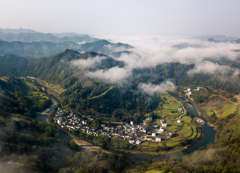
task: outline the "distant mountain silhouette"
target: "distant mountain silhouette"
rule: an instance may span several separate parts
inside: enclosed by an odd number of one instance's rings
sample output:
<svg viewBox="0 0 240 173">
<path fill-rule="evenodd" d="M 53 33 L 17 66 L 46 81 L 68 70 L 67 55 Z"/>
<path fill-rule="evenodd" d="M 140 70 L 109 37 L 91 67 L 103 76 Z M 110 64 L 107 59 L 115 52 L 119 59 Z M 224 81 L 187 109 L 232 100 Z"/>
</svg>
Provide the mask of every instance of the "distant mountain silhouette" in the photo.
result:
<svg viewBox="0 0 240 173">
<path fill-rule="evenodd" d="M 95 42 L 82 44 L 78 44 L 72 41 L 67 41 L 60 43 L 55 43 L 43 41 L 39 42 L 24 42 L 16 41 L 12 42 L 4 41 L 0 40 L 0 54 L 4 54 L 8 53 L 26 57 L 33 57 L 37 58 L 52 55 L 63 51 L 67 49 L 73 49 L 80 52 L 88 52 L 92 51 L 105 54 L 108 54 L 115 51 L 116 50 L 126 50 L 133 47 L 129 45 L 121 43 L 112 43 L 105 40 L 100 40 Z"/>
<path fill-rule="evenodd" d="M 39 42 L 44 41 L 56 43 L 60 43 L 68 41 L 72 41 L 76 43 L 80 43 L 85 42 L 83 43 L 89 42 L 93 42 L 99 40 L 99 39 L 89 37 L 88 35 L 77 36 L 77 35 L 69 37 L 66 36 L 62 37 L 57 37 L 50 33 L 41 33 L 37 32 L 29 33 L 19 33 L 15 34 L 10 32 L 11 33 L 5 33 L 0 31 L 0 39 L 6 41 L 12 41 L 31 42 Z"/>
<path fill-rule="evenodd" d="M 21 28 L 17 29 L 8 29 L 10 28 L 4 29 L 0 28 L 0 32 L 8 34 L 7 33 L 19 34 L 20 33 L 38 33 L 38 32 L 31 29 L 25 29 Z"/>
<path fill-rule="evenodd" d="M 234 37 L 222 35 L 204 35 L 200 36 L 192 37 L 195 39 L 206 40 L 210 38 L 212 38 L 219 41 L 233 41 L 239 39 L 238 37 Z"/>
<path fill-rule="evenodd" d="M 212 38 L 210 38 L 206 40 L 210 42 L 216 42 L 214 43 L 218 42 L 220 42 Z"/>
</svg>

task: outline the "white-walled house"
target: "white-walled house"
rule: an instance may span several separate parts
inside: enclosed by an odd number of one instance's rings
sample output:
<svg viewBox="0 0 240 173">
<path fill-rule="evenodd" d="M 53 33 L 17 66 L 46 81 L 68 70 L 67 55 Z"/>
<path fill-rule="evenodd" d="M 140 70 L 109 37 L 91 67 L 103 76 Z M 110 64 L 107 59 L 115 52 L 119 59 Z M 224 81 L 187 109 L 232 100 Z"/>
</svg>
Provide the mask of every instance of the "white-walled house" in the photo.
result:
<svg viewBox="0 0 240 173">
<path fill-rule="evenodd" d="M 178 111 L 181 112 L 183 111 L 183 108 L 182 107 L 178 107 Z"/>
<path fill-rule="evenodd" d="M 181 119 L 179 119 L 178 118 L 177 123 L 181 123 Z"/>
<path fill-rule="evenodd" d="M 143 142 L 141 140 L 137 139 L 136 142 L 136 144 L 141 144 Z"/>
<path fill-rule="evenodd" d="M 157 136 L 155 140 L 157 141 L 155 142 L 161 142 L 161 137 L 159 136 Z"/>
<path fill-rule="evenodd" d="M 130 138 L 129 141 L 130 144 L 134 144 L 135 140 L 132 138 Z"/>
<path fill-rule="evenodd" d="M 163 127 L 160 127 L 159 131 L 157 132 L 162 133 L 164 132 L 164 131 Z"/>
<path fill-rule="evenodd" d="M 156 136 L 156 133 L 152 133 L 152 136 Z"/>
<path fill-rule="evenodd" d="M 167 124 L 165 120 L 163 119 L 161 119 L 160 122 L 162 126 L 163 127 L 167 127 Z"/>
</svg>

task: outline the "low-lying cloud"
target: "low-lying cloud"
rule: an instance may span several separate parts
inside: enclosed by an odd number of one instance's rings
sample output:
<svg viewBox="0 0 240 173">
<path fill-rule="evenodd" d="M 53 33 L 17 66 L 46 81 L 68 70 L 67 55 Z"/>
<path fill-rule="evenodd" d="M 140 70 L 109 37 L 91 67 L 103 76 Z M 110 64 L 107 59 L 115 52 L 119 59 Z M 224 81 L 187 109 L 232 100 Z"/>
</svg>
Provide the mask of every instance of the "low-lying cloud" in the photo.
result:
<svg viewBox="0 0 240 173">
<path fill-rule="evenodd" d="M 115 57 L 116 60 L 123 61 L 125 64 L 124 68 L 114 67 L 107 70 L 98 70 L 94 72 L 89 71 L 86 69 L 94 66 L 99 63 L 105 58 L 101 57 L 90 58 L 86 60 L 78 60 L 71 63 L 75 66 L 80 66 L 85 69 L 87 76 L 94 78 L 96 78 L 110 82 L 120 82 L 128 78 L 132 75 L 132 70 L 138 68 L 150 68 L 162 63 L 171 62 L 177 62 L 191 64 L 195 64 L 195 68 L 189 71 L 188 74 L 201 73 L 206 73 L 213 74 L 217 72 L 220 75 L 228 73 L 230 71 L 238 71 L 235 69 L 231 69 L 231 67 L 220 65 L 211 62 L 210 63 L 211 59 L 216 60 L 223 58 L 227 58 L 231 60 L 235 60 L 240 56 L 240 52 L 235 50 L 240 50 L 240 44 L 233 43 L 229 42 L 222 42 L 218 43 L 198 40 L 184 38 L 182 37 L 172 38 L 174 37 L 112 37 L 113 42 L 120 42 L 127 43 L 133 46 L 134 48 L 128 50 L 132 53 L 122 53 L 120 57 Z M 112 47 L 106 47 L 108 49 Z"/>
<path fill-rule="evenodd" d="M 236 77 L 239 73 L 240 75 L 240 70 L 235 68 L 230 67 L 226 65 L 219 65 L 218 63 L 214 63 L 210 61 L 203 61 L 201 62 L 196 64 L 194 68 L 192 70 L 188 71 L 188 75 L 192 75 L 198 73 L 209 74 L 218 75 L 220 78 L 221 79 L 225 80 L 228 79 L 224 77 L 230 76 L 230 80 L 232 77 Z"/>
<path fill-rule="evenodd" d="M 175 89 L 175 86 L 173 82 L 169 80 L 165 81 L 158 85 L 155 85 L 151 83 L 146 84 L 144 83 L 139 83 L 138 88 L 141 92 L 147 93 L 148 95 L 153 96 L 157 94 L 160 94 L 170 89 L 174 89 L 173 88 Z"/>
<path fill-rule="evenodd" d="M 135 54 L 125 54 L 119 59 L 125 61 L 132 65 L 133 63 L 137 67 L 150 67 L 160 63 L 176 61 L 183 63 L 198 62 L 206 58 L 210 58 L 217 59 L 224 57 L 231 59 L 235 59 L 240 56 L 240 52 L 232 51 L 240 49 L 240 44 L 238 44 L 227 42 L 216 43 L 212 42 L 190 39 L 179 37 L 135 37 L 113 37 L 113 41 L 114 40 L 125 42 L 130 44 L 134 46 L 132 50 Z M 180 45 L 185 45 L 183 47 Z"/>
<path fill-rule="evenodd" d="M 87 76 L 93 78 L 97 78 L 101 80 L 104 80 L 110 82 L 117 82 L 121 81 L 125 79 L 131 75 L 131 71 L 129 71 L 129 70 L 125 68 L 124 68 L 115 67 L 111 68 L 107 70 L 98 70 L 94 72 L 86 72 Z"/>
<path fill-rule="evenodd" d="M 100 62 L 108 57 L 102 56 L 97 56 L 95 57 L 90 57 L 86 59 L 82 59 L 76 60 L 71 61 L 71 65 L 74 66 L 78 67 L 82 69 L 85 69 L 92 68 L 102 63 Z"/>
<path fill-rule="evenodd" d="M 124 51 L 127 49 L 125 47 L 121 46 L 114 46 L 110 44 L 106 45 L 104 45 L 103 48 L 105 51 L 106 52 L 111 52 L 109 53 L 116 52 Z"/>
<path fill-rule="evenodd" d="M 203 61 L 199 63 L 195 65 L 195 66 L 192 70 L 188 71 L 188 74 L 191 75 L 195 73 L 199 73 L 212 74 L 224 74 L 228 73 L 232 71 L 232 68 L 228 66 L 224 65 L 219 65 L 218 63 L 214 63 L 210 61 Z"/>
</svg>

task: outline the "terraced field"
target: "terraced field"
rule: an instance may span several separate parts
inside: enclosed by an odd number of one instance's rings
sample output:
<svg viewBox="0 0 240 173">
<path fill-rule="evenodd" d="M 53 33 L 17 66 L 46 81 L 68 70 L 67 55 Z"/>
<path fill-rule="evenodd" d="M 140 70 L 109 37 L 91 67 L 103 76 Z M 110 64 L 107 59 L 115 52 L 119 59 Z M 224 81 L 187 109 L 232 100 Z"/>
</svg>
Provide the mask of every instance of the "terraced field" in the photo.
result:
<svg viewBox="0 0 240 173">
<path fill-rule="evenodd" d="M 183 115 L 183 112 L 178 112 L 178 107 L 182 107 L 182 104 L 177 100 L 173 97 L 166 93 L 160 97 L 164 101 L 160 103 L 158 107 L 153 113 L 155 116 L 153 120 L 154 123 L 156 123 L 160 125 L 160 119 L 165 119 L 168 125 L 165 129 L 164 127 L 164 132 L 160 134 L 162 141 L 160 142 L 143 142 L 141 146 L 142 146 L 142 153 L 151 154 L 157 154 L 157 152 L 161 151 L 161 148 L 164 148 L 179 149 L 184 146 L 183 141 L 193 140 L 200 137 L 202 133 L 198 133 L 198 131 L 196 125 L 192 122 L 192 118 L 186 115 L 182 116 Z M 174 134 L 172 137 L 168 138 L 167 135 L 168 132 L 173 132 Z M 177 123 L 176 121 L 178 120 L 181 115 L 182 117 L 181 119 L 181 123 Z M 145 114 L 146 117 L 150 116 L 150 114 Z M 156 131 L 159 128 L 155 128 Z"/>
<path fill-rule="evenodd" d="M 158 124 L 160 124 L 160 119 L 164 119 L 166 120 L 168 124 L 170 124 L 176 121 L 179 117 L 179 116 L 183 114 L 182 112 L 178 112 L 178 107 L 182 107 L 178 100 L 177 100 L 173 97 L 166 93 L 160 97 L 164 101 L 160 103 L 158 107 L 154 112 L 154 116 L 155 115 L 160 118 L 156 119 L 154 119 L 154 122 Z"/>
<path fill-rule="evenodd" d="M 225 105 L 224 105 L 221 107 L 214 106 L 210 108 L 208 107 L 204 109 L 204 112 L 209 116 L 211 116 L 214 112 L 216 116 L 216 117 L 220 118 L 224 118 L 233 113 L 236 112 L 236 111 L 238 107 L 238 105 L 236 104 L 227 104 Z"/>
<path fill-rule="evenodd" d="M 49 87 L 61 94 L 62 93 L 66 91 L 67 90 L 63 88 L 59 85 L 57 85 L 49 84 Z"/>
<path fill-rule="evenodd" d="M 29 98 L 29 99 L 34 101 L 34 107 L 37 108 L 35 107 L 40 107 L 45 104 L 45 102 L 49 101 L 52 99 L 43 92 L 41 92 L 39 88 L 32 83 L 30 82 L 25 82 L 30 89 L 28 94 L 27 98 Z"/>
</svg>

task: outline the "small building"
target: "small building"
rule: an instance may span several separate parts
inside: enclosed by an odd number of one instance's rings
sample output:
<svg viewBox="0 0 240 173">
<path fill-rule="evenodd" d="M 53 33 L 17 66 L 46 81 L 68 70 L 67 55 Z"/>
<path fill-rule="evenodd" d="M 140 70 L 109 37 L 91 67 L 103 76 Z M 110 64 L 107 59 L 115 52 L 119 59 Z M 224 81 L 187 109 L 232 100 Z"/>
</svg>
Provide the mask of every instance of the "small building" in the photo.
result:
<svg viewBox="0 0 240 173">
<path fill-rule="evenodd" d="M 135 140 L 132 138 L 130 138 L 129 141 L 130 144 L 134 144 Z"/>
<path fill-rule="evenodd" d="M 161 142 L 161 137 L 159 136 L 157 136 L 155 140 L 157 141 L 155 142 Z"/>
<path fill-rule="evenodd" d="M 57 123 L 60 124 L 61 124 L 61 123 L 63 120 L 63 118 L 61 117 L 57 119 Z"/>
<path fill-rule="evenodd" d="M 156 133 L 152 133 L 152 136 L 156 136 Z"/>
<path fill-rule="evenodd" d="M 181 112 L 183 111 L 183 108 L 182 107 L 178 107 L 178 111 Z"/>
<path fill-rule="evenodd" d="M 145 139 L 148 141 L 152 141 L 152 139 L 153 139 L 151 135 L 148 135 L 148 137 L 147 135 Z"/>
<path fill-rule="evenodd" d="M 181 123 L 181 119 L 179 119 L 178 118 L 177 123 Z"/>
<path fill-rule="evenodd" d="M 163 133 L 164 132 L 164 128 L 162 127 L 161 126 L 158 132 L 161 133 Z"/>
<path fill-rule="evenodd" d="M 160 122 L 162 126 L 163 127 L 167 127 L 167 124 L 165 120 L 163 119 L 161 119 Z"/>
<path fill-rule="evenodd" d="M 200 89 L 198 86 L 195 90 L 194 88 L 194 91 L 199 91 Z"/>
<path fill-rule="evenodd" d="M 134 123 L 133 121 L 132 121 L 130 121 L 130 125 L 132 125 L 133 127 Z"/>
<path fill-rule="evenodd" d="M 154 123 L 154 128 L 156 128 L 160 126 L 156 123 Z"/>
<path fill-rule="evenodd" d="M 152 117 L 148 117 L 147 119 L 146 117 L 146 121 L 152 121 Z"/>
<path fill-rule="evenodd" d="M 136 144 L 141 144 L 143 142 L 141 140 L 137 139 L 136 142 Z"/>
<path fill-rule="evenodd" d="M 168 139 L 176 134 L 173 132 L 168 132 L 166 135 Z"/>
</svg>

